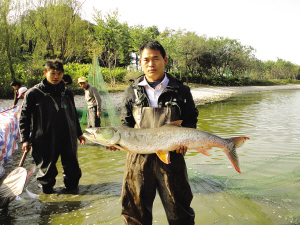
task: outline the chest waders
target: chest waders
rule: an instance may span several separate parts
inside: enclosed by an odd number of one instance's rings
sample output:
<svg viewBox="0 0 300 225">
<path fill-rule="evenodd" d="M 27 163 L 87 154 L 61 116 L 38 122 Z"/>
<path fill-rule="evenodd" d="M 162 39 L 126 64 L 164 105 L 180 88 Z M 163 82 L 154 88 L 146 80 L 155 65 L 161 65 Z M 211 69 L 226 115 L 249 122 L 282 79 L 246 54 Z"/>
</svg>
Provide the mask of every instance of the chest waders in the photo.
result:
<svg viewBox="0 0 300 225">
<path fill-rule="evenodd" d="M 148 225 L 152 224 L 152 211 L 153 203 L 157 190 L 160 197 L 166 213 L 169 224 L 176 225 L 189 225 L 194 224 L 194 219 L 195 215 L 193 210 L 190 206 L 193 197 L 189 183 L 188 178 L 185 161 L 183 155 L 175 152 L 170 152 L 171 164 L 165 164 L 158 158 L 156 154 L 136 154 L 128 153 L 127 155 L 122 192 L 122 215 L 126 224 L 135 225 Z M 132 113 L 136 123 L 134 128 L 153 128 L 162 126 L 173 121 L 179 120 L 180 116 L 180 109 L 177 104 L 175 98 L 166 103 L 166 107 L 157 108 L 140 106 L 143 96 L 136 99 L 136 104 L 133 109 Z"/>
<path fill-rule="evenodd" d="M 75 107 L 73 107 L 64 90 L 61 94 L 59 101 L 57 101 L 48 93 L 43 92 L 40 88 L 33 87 L 43 94 L 38 103 L 38 112 L 42 113 L 40 120 L 46 124 L 42 125 L 39 131 L 43 133 L 42 137 L 38 137 L 34 139 L 38 139 L 43 138 L 40 140 L 33 140 L 32 147 L 33 148 L 32 155 L 39 169 L 37 176 L 38 183 L 42 185 L 44 190 L 51 190 L 55 184 L 58 173 L 56 166 L 57 161 L 60 155 L 63 168 L 63 174 L 65 187 L 68 189 L 73 189 L 77 188 L 81 174 L 81 170 L 79 166 L 77 155 L 77 133 L 75 120 L 76 118 L 75 113 Z M 49 104 L 53 103 L 55 110 L 49 111 Z"/>
</svg>

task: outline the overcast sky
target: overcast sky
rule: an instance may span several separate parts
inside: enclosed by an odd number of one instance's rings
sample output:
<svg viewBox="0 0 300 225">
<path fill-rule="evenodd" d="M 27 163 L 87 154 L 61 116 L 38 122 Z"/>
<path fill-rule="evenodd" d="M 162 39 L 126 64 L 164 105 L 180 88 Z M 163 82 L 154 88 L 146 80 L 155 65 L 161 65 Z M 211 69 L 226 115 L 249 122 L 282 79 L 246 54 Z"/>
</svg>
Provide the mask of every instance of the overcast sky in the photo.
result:
<svg viewBox="0 0 300 225">
<path fill-rule="evenodd" d="M 93 8 L 100 10 L 104 13 L 111 12 L 118 9 L 120 22 L 127 22 L 129 26 L 138 25 L 143 25 L 146 27 L 156 25 L 161 32 L 166 28 L 177 30 L 182 29 L 196 32 L 199 36 L 204 35 L 208 37 L 215 37 L 219 36 L 239 40 L 244 45 L 249 45 L 256 49 L 256 58 L 260 59 L 264 61 L 270 60 L 277 61 L 278 58 L 300 65 L 300 0 L 182 0 L 178 1 L 174 0 L 156 0 L 148 1 L 126 0 L 86 0 L 82 6 L 83 12 L 83 17 L 89 21 L 93 22 L 92 18 Z"/>
</svg>

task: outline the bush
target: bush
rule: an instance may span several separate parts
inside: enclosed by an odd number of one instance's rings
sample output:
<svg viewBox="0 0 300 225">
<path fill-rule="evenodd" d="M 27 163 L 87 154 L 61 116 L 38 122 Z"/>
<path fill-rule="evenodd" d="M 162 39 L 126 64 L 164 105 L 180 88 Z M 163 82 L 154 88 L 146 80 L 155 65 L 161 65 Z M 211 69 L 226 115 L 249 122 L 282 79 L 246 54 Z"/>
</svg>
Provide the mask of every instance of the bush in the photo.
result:
<svg viewBox="0 0 300 225">
<path fill-rule="evenodd" d="M 76 94 L 80 95 L 84 94 L 84 90 L 78 85 L 77 81 L 79 77 L 83 76 L 88 77 L 90 69 L 91 69 L 91 65 L 89 64 L 70 63 L 68 63 L 64 65 L 64 73 L 70 75 L 72 79 L 73 83 L 70 85 L 68 85 L 68 89 L 69 87 L 75 95 Z"/>
<path fill-rule="evenodd" d="M 128 70 L 124 68 L 117 67 L 115 70 L 115 76 L 116 82 L 123 82 L 124 80 L 124 78 L 128 72 Z M 110 72 L 109 68 L 101 68 L 101 73 L 102 71 L 103 78 L 105 82 L 110 83 L 111 81 L 110 76 Z M 111 70 L 112 74 L 114 73 L 113 69 Z"/>
</svg>

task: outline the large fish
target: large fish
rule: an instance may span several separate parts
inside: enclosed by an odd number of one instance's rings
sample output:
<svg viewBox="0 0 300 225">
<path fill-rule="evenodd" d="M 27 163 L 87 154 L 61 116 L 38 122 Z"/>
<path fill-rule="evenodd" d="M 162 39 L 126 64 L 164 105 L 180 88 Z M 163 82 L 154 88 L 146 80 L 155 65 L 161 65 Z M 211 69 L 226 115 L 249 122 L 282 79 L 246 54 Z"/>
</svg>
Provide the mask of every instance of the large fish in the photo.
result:
<svg viewBox="0 0 300 225">
<path fill-rule="evenodd" d="M 156 153 L 161 160 L 166 164 L 170 163 L 169 151 L 173 151 L 179 146 L 185 146 L 189 149 L 193 149 L 205 155 L 209 155 L 207 151 L 213 147 L 217 147 L 223 149 L 226 154 L 235 168 L 237 172 L 241 173 L 239 166 L 238 157 L 236 153 L 236 148 L 241 147 L 248 138 L 249 137 L 237 137 L 225 139 L 211 133 L 197 129 L 181 127 L 180 125 L 182 121 L 176 121 L 158 128 L 154 128 L 138 129 L 126 127 L 104 127 L 90 128 L 86 129 L 91 135 L 85 133 L 84 136 L 91 141 L 104 146 L 114 146 L 115 148 L 133 153 L 146 154 Z"/>
</svg>

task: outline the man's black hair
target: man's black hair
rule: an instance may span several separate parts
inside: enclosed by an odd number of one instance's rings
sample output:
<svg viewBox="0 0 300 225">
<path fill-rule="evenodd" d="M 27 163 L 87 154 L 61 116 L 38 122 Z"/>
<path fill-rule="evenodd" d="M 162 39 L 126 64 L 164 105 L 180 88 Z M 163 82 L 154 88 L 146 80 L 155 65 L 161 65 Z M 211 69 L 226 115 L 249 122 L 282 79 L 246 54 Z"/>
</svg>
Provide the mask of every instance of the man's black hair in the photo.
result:
<svg viewBox="0 0 300 225">
<path fill-rule="evenodd" d="M 74 83 L 73 82 L 71 76 L 67 74 L 64 74 L 62 78 L 66 83 L 67 81 L 67 85 Z"/>
<path fill-rule="evenodd" d="M 60 70 L 58 71 L 64 72 L 63 63 L 60 59 L 50 59 L 52 60 L 48 60 L 45 66 L 45 71 L 49 71 L 51 69 L 56 70 Z"/>
<path fill-rule="evenodd" d="M 154 40 L 150 41 L 149 41 L 145 43 L 144 44 L 140 49 L 140 58 L 142 55 L 142 53 L 144 49 L 159 50 L 163 58 L 164 58 L 166 57 L 166 53 L 164 48 L 163 47 L 158 41 Z"/>
<path fill-rule="evenodd" d="M 21 83 L 15 80 L 13 80 L 10 84 L 11 88 L 13 86 L 17 86 L 21 87 Z"/>
</svg>

